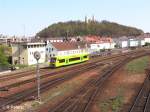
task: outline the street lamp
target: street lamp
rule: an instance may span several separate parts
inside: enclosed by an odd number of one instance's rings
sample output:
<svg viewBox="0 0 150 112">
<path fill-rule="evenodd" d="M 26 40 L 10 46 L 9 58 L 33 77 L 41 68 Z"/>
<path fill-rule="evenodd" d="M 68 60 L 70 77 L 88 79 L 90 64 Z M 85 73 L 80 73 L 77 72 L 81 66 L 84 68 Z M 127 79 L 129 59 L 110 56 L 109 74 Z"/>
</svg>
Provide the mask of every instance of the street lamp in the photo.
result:
<svg viewBox="0 0 150 112">
<path fill-rule="evenodd" d="M 37 51 L 34 52 L 34 57 L 37 61 L 37 65 L 36 70 L 37 70 L 36 74 L 37 80 L 37 85 L 38 97 L 38 101 L 41 102 L 40 91 L 40 80 L 39 67 L 39 62 L 38 62 L 41 56 L 39 52 Z"/>
</svg>

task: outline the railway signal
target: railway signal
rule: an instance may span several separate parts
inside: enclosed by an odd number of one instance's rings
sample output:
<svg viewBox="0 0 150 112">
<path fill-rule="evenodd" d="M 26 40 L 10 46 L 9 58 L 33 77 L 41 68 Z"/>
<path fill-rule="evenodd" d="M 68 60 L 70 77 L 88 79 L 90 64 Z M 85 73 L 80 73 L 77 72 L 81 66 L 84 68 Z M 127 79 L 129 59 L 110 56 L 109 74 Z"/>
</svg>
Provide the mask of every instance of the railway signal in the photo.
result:
<svg viewBox="0 0 150 112">
<path fill-rule="evenodd" d="M 37 61 L 37 67 L 36 68 L 37 72 L 36 70 L 37 83 L 38 97 L 38 101 L 41 102 L 40 91 L 40 80 L 39 67 L 39 60 L 41 56 L 39 52 L 37 51 L 34 52 L 34 57 Z"/>
</svg>

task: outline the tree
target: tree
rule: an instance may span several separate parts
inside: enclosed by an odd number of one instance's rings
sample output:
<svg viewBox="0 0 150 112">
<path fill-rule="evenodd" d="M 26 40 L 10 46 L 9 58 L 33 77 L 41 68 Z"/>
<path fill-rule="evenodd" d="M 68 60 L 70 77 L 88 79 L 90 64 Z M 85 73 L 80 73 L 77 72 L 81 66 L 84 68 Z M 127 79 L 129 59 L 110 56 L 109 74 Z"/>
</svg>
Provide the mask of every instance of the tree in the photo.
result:
<svg viewBox="0 0 150 112">
<path fill-rule="evenodd" d="M 1 45 L 0 46 L 0 66 L 8 66 L 9 65 L 8 60 L 8 47 Z"/>
<path fill-rule="evenodd" d="M 146 42 L 145 45 L 146 46 L 150 46 L 150 43 Z"/>
<path fill-rule="evenodd" d="M 105 20 L 100 22 L 96 21 L 90 21 L 87 23 L 80 21 L 75 21 L 61 22 L 54 24 L 53 24 L 48 27 L 44 29 L 38 33 L 36 35 L 42 38 L 55 37 L 66 37 L 67 34 L 67 37 L 72 36 L 81 36 L 90 35 L 107 36 L 117 37 L 124 36 L 136 36 L 142 34 L 143 32 L 142 30 L 132 27 L 121 25 L 117 23 L 106 21 Z M 69 33 L 66 33 L 67 32 Z"/>
<path fill-rule="evenodd" d="M 4 53 L 0 51 L 0 66 L 8 66 L 8 59 Z"/>
</svg>

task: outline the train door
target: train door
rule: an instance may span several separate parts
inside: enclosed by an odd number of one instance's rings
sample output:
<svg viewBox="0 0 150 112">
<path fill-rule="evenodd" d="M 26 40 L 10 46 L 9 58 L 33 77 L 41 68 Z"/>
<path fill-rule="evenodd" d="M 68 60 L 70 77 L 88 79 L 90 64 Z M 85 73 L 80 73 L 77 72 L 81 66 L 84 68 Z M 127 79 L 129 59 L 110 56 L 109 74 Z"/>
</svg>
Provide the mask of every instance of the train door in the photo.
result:
<svg viewBox="0 0 150 112">
<path fill-rule="evenodd" d="M 66 65 L 68 65 L 69 61 L 70 60 L 66 59 Z"/>
<path fill-rule="evenodd" d="M 80 58 L 81 62 L 83 60 L 83 56 L 81 56 Z"/>
</svg>

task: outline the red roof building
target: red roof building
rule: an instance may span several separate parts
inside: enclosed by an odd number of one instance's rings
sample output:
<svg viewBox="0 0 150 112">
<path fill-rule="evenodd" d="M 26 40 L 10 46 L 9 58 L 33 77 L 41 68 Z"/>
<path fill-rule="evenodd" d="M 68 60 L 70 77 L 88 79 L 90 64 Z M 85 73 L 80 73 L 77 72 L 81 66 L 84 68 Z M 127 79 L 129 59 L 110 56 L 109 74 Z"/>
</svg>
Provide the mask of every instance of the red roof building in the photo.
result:
<svg viewBox="0 0 150 112">
<path fill-rule="evenodd" d="M 113 41 L 111 37 L 107 37 L 93 36 L 87 36 L 85 37 L 84 37 L 86 42 L 91 43 L 112 43 Z"/>
</svg>

